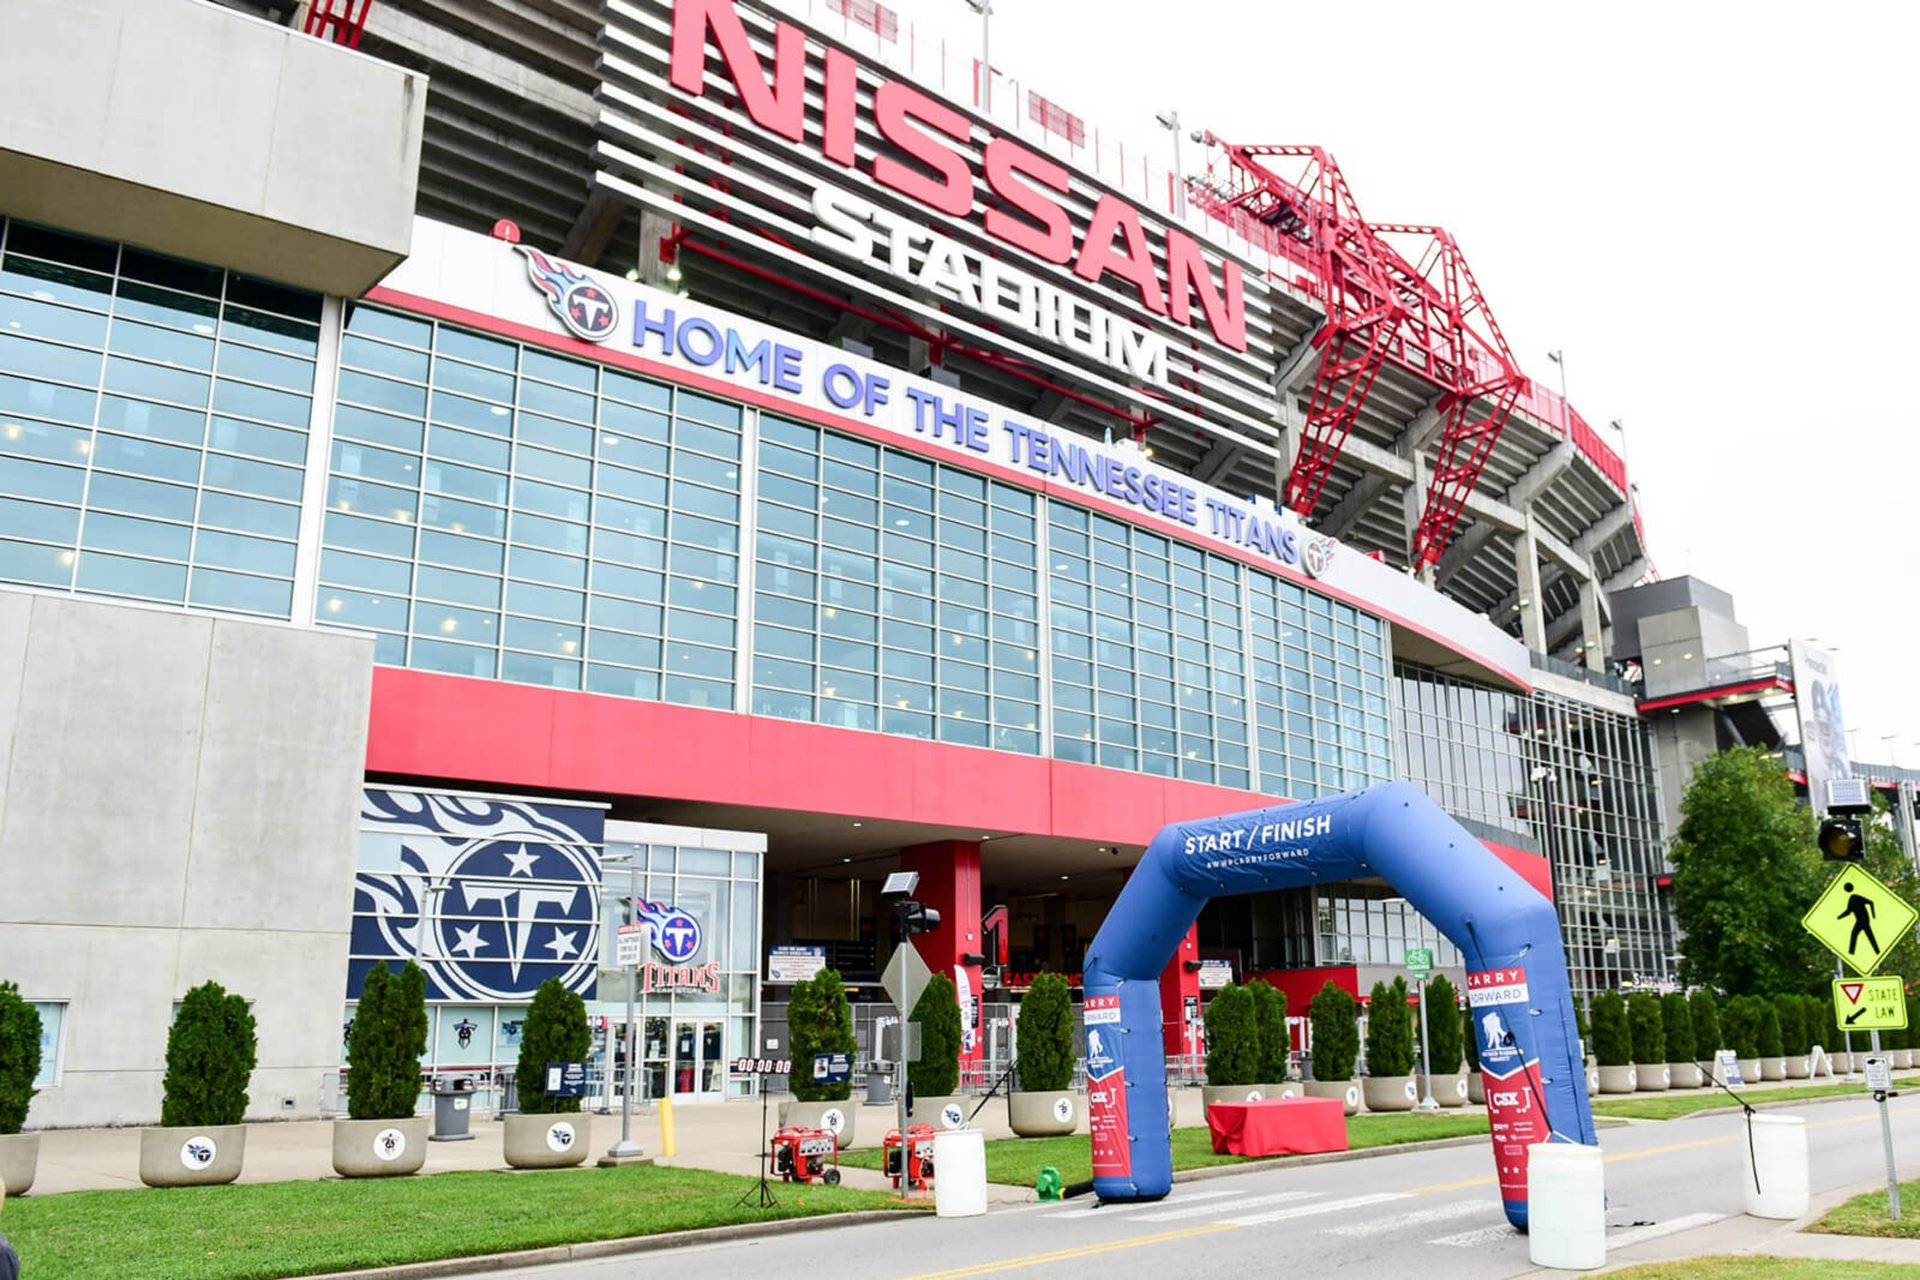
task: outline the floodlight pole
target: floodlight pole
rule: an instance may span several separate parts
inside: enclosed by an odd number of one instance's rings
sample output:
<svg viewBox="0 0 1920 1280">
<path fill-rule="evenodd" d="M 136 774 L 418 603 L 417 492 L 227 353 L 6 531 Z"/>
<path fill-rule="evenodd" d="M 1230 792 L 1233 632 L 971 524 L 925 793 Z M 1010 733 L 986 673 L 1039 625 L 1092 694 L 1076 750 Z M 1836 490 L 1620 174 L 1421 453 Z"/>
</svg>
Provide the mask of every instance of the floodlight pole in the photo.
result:
<svg viewBox="0 0 1920 1280">
<path fill-rule="evenodd" d="M 912 1195 L 911 1160 L 911 1145 L 908 1126 L 907 1078 L 908 1068 L 908 1010 L 901 1008 L 896 1032 L 896 1104 L 898 1131 L 900 1136 L 899 1152 L 902 1196 L 909 1199 Z M 902 894 L 896 901 L 896 916 L 899 934 L 899 945 L 905 947 L 914 945 L 907 930 L 910 898 Z"/>
<path fill-rule="evenodd" d="M 1432 1064 L 1429 1043 L 1425 978 L 1418 978 L 1416 982 L 1418 995 L 1421 1053 L 1423 1069 L 1424 1095 L 1418 1105 L 1418 1109 L 1424 1111 L 1438 1111 L 1439 1105 L 1432 1094 Z"/>
<path fill-rule="evenodd" d="M 606 1153 L 612 1159 L 630 1159 L 643 1155 L 642 1149 L 631 1137 L 632 1106 L 638 1044 L 636 1021 L 636 1002 L 639 965 L 644 961 L 650 929 L 643 928 L 639 959 L 628 967 L 625 1038 L 627 1050 L 622 1095 L 620 1140 Z M 629 874 L 630 906 L 634 923 L 640 923 L 638 907 L 638 857 L 630 855 L 627 859 Z"/>
</svg>

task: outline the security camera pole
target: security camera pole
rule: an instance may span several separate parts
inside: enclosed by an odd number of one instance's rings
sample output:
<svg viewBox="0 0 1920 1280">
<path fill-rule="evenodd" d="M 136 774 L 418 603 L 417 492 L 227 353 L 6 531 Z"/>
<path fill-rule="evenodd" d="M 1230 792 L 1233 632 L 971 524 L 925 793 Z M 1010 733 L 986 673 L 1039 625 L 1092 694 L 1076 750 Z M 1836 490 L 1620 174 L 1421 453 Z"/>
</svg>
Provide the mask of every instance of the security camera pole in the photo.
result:
<svg viewBox="0 0 1920 1280">
<path fill-rule="evenodd" d="M 913 943 L 913 935 L 938 929 L 941 914 L 912 899 L 919 880 L 919 872 L 903 871 L 891 873 L 883 884 L 882 896 L 894 898 L 900 942 L 882 977 L 882 985 L 894 1000 L 900 1015 L 896 1039 L 896 1103 L 902 1195 L 912 1196 L 912 1145 L 909 1137 L 907 1072 L 909 1061 L 918 1059 L 918 1044 L 912 1040 L 909 1017 L 931 974 Z"/>
</svg>

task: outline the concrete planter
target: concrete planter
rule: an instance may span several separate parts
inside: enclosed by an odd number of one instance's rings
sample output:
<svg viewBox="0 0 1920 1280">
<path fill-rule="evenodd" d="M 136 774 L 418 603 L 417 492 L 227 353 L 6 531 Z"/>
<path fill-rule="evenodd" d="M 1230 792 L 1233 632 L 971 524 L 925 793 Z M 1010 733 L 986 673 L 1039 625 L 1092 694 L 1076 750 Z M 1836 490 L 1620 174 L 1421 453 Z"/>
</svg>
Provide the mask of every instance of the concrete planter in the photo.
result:
<svg viewBox="0 0 1920 1280">
<path fill-rule="evenodd" d="M 1469 1072 L 1467 1083 L 1469 1101 L 1475 1105 L 1485 1105 L 1486 1101 L 1484 1082 L 1484 1077 L 1480 1071 Z"/>
<path fill-rule="evenodd" d="M 591 1117 L 583 1113 L 545 1115 L 509 1115 L 504 1117 L 503 1148 L 507 1164 L 514 1168 L 531 1169 L 577 1166 L 586 1158 L 591 1144 Z"/>
<path fill-rule="evenodd" d="M 1275 1086 L 1258 1083 L 1243 1085 L 1207 1085 L 1202 1088 L 1203 1106 L 1210 1106 L 1217 1102 L 1259 1101 L 1280 1096 Z"/>
<path fill-rule="evenodd" d="M 35 1179 L 40 1138 L 38 1132 L 0 1136 L 0 1183 L 6 1196 L 19 1196 L 27 1194 Z"/>
<path fill-rule="evenodd" d="M 1069 1091 L 1015 1091 L 1010 1094 L 1009 1123 L 1015 1134 L 1021 1137 L 1044 1137 L 1068 1135 L 1075 1131 L 1084 1109 L 1077 1096 Z"/>
<path fill-rule="evenodd" d="M 241 1173 L 244 1161 L 247 1128 L 244 1124 L 223 1126 L 146 1128 L 141 1131 L 139 1174 L 142 1182 L 151 1187 L 214 1185 L 232 1183 Z"/>
<path fill-rule="evenodd" d="M 1760 1060 L 1763 1073 L 1762 1078 L 1767 1081 L 1781 1081 L 1787 1079 L 1786 1068 L 1786 1059 L 1782 1057 L 1765 1057 Z"/>
<path fill-rule="evenodd" d="M 1597 1068 L 1599 1092 L 1603 1094 L 1625 1094 L 1634 1092 L 1637 1087 L 1637 1078 L 1636 1069 L 1632 1066 L 1612 1066 L 1602 1065 Z"/>
<path fill-rule="evenodd" d="M 807 1102 L 788 1100 L 779 1104 L 778 1118 L 781 1126 L 798 1126 L 817 1129 L 826 1129 L 835 1135 L 837 1149 L 845 1151 L 855 1145 L 857 1106 L 851 1101 Z"/>
<path fill-rule="evenodd" d="M 1662 1092 L 1670 1089 L 1671 1083 L 1667 1065 L 1663 1063 L 1652 1063 L 1648 1064 L 1635 1064 L 1636 1079 L 1635 1090 L 1641 1092 Z"/>
<path fill-rule="evenodd" d="M 1707 1082 L 1704 1073 L 1699 1065 L 1691 1062 L 1667 1063 L 1670 1082 L 1674 1089 L 1689 1089 L 1703 1087 Z"/>
<path fill-rule="evenodd" d="M 1903 1049 L 1891 1051 L 1892 1066 L 1901 1069 L 1909 1069 L 1914 1065 L 1913 1058 L 1913 1051 Z"/>
<path fill-rule="evenodd" d="M 1361 1091 L 1356 1081 L 1324 1081 L 1315 1080 L 1304 1082 L 1302 1086 L 1307 1097 L 1332 1098 L 1342 1101 L 1345 1115 L 1350 1116 L 1359 1113 L 1361 1102 Z"/>
<path fill-rule="evenodd" d="M 1435 1073 L 1430 1081 L 1433 1098 L 1442 1108 L 1453 1108 L 1465 1106 L 1469 1100 L 1470 1086 L 1465 1073 L 1456 1072 L 1444 1074 Z"/>
<path fill-rule="evenodd" d="M 920 1098 L 916 1098 L 908 1113 L 908 1124 L 931 1124 L 937 1129 L 952 1130 L 962 1128 L 973 1109 L 972 1099 L 951 1095 Z"/>
<path fill-rule="evenodd" d="M 341 1177 L 378 1177 L 410 1175 L 423 1167 L 426 1152 L 430 1118 L 419 1116 L 400 1119 L 361 1120 L 335 1120 L 332 1127 L 332 1168 Z"/>
<path fill-rule="evenodd" d="M 1371 1112 L 1400 1112 L 1413 1110 L 1420 1098 L 1416 1081 L 1413 1076 L 1377 1077 L 1362 1077 L 1362 1093 L 1367 1110 Z"/>
<path fill-rule="evenodd" d="M 1599 1081 L 1598 1067 L 1589 1061 L 1583 1068 L 1586 1081 L 1586 1091 L 1589 1098 L 1597 1096 L 1600 1088 Z"/>
<path fill-rule="evenodd" d="M 1789 1079 L 1810 1079 L 1810 1057 L 1805 1055 L 1789 1055 L 1784 1059 L 1785 1077 Z"/>
<path fill-rule="evenodd" d="M 1748 1084 L 1760 1083 L 1763 1079 L 1762 1060 L 1758 1058 L 1739 1058 L 1739 1063 L 1743 1081 Z"/>
</svg>

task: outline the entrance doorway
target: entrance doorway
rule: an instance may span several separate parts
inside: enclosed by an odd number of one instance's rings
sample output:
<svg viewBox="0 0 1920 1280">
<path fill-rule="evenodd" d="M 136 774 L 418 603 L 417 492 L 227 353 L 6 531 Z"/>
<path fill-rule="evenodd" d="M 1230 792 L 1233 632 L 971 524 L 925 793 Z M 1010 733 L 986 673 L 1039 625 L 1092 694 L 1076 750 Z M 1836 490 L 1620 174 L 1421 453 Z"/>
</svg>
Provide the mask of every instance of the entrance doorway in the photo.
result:
<svg viewBox="0 0 1920 1280">
<path fill-rule="evenodd" d="M 724 1096 L 726 1069 L 724 1022 L 719 1019 L 676 1019 L 673 1024 L 672 1055 L 669 1075 L 673 1098 L 677 1101 L 718 1101 Z"/>
</svg>

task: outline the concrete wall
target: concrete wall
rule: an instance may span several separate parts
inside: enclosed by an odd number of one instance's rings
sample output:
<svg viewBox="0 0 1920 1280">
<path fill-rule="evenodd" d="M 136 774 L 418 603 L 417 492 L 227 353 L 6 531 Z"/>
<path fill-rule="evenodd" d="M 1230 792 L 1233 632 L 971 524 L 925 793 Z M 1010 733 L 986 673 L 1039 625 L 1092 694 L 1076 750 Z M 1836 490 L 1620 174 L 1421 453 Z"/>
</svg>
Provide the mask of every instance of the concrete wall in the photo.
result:
<svg viewBox="0 0 1920 1280">
<path fill-rule="evenodd" d="M 190 987 L 211 978 L 251 999 L 259 1032 L 259 1067 L 252 1080 L 250 1116 L 315 1116 L 324 1075 L 337 1067 L 373 650 L 365 637 L 0 590 L 0 976 L 17 981 L 28 999 L 68 1000 L 63 1076 L 32 1103 L 30 1127 L 150 1123 L 159 1115 L 165 1044 L 174 1005 Z"/>
<path fill-rule="evenodd" d="M 200 0 L 0 0 L 0 212 L 348 297 L 362 293 L 405 257 L 410 247 L 427 87 L 425 76 Z"/>
</svg>

